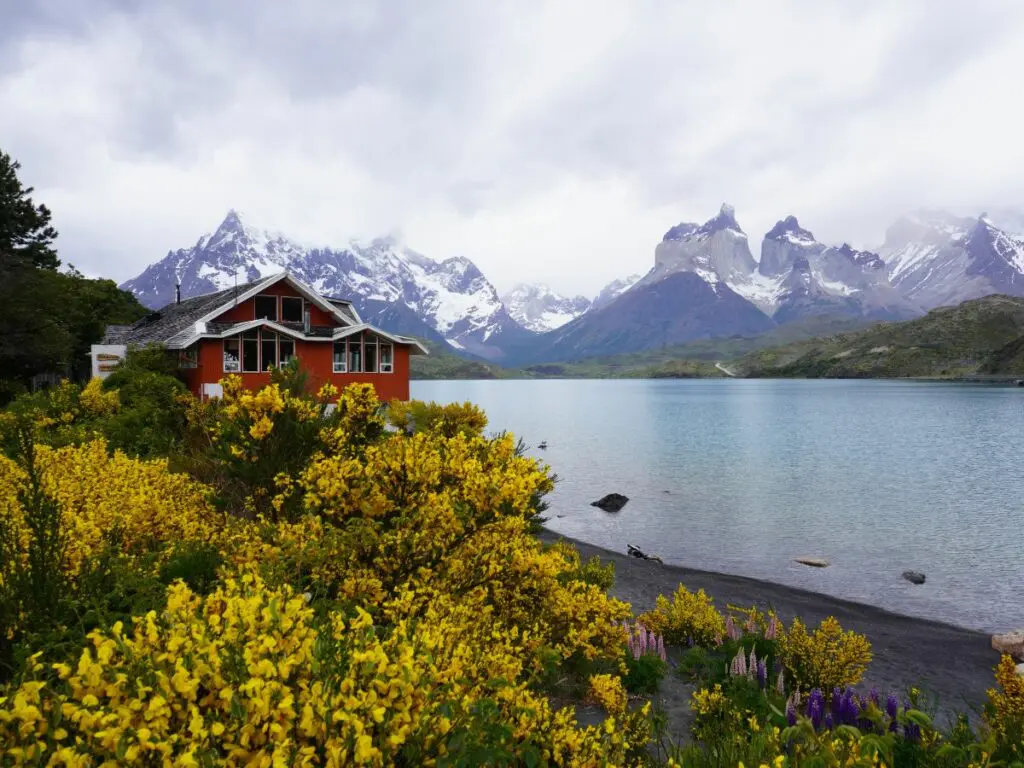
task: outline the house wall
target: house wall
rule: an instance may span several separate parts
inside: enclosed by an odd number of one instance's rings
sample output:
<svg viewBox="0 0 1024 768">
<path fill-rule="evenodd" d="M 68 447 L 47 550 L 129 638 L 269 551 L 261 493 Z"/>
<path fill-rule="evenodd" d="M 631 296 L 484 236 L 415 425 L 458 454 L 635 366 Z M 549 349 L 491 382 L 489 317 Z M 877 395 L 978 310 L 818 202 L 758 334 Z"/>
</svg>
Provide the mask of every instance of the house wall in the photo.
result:
<svg viewBox="0 0 1024 768">
<path fill-rule="evenodd" d="M 214 322 L 243 322 L 255 319 L 255 304 L 253 298 L 240 303 L 213 319 Z M 343 325 L 334 315 L 307 300 L 304 306 L 310 310 L 311 322 L 312 326 L 320 326 L 337 327 Z M 262 291 L 260 295 L 268 295 L 302 297 L 291 285 L 282 280 Z"/>
<path fill-rule="evenodd" d="M 296 352 L 300 366 L 307 374 L 311 388 L 315 391 L 328 381 L 341 390 L 350 383 L 363 382 L 373 384 L 380 399 L 384 401 L 409 399 L 409 346 L 394 344 L 394 361 L 392 373 L 365 373 L 333 374 L 333 345 L 330 341 L 320 342 L 296 341 Z M 201 396 L 203 384 L 215 384 L 227 375 L 223 370 L 223 348 L 221 340 L 206 339 L 199 341 L 198 367 L 181 371 L 194 395 Z M 269 383 L 270 374 L 266 372 L 234 374 L 241 377 L 245 388 L 258 389 Z"/>
</svg>

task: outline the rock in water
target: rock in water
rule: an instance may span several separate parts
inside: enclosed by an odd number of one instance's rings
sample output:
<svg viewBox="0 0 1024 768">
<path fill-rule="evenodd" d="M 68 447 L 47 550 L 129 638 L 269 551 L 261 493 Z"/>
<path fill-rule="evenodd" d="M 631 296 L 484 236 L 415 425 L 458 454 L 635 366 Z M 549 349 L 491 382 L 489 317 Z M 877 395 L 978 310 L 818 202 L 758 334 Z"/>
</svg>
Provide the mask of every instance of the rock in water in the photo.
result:
<svg viewBox="0 0 1024 768">
<path fill-rule="evenodd" d="M 607 512 L 617 512 L 621 510 L 629 500 L 626 496 L 616 493 L 611 493 L 604 496 L 600 499 L 590 504 Z"/>
<path fill-rule="evenodd" d="M 1007 633 L 993 636 L 991 643 L 993 649 L 1001 653 L 1009 654 L 1019 661 L 1024 660 L 1024 628 Z"/>
<path fill-rule="evenodd" d="M 902 575 L 904 579 L 916 585 L 920 585 L 925 583 L 927 577 L 923 573 L 910 570 L 904 571 Z"/>
<path fill-rule="evenodd" d="M 822 558 L 806 557 L 795 558 L 795 562 L 817 568 L 824 568 L 829 566 L 830 564 L 828 560 Z"/>
</svg>

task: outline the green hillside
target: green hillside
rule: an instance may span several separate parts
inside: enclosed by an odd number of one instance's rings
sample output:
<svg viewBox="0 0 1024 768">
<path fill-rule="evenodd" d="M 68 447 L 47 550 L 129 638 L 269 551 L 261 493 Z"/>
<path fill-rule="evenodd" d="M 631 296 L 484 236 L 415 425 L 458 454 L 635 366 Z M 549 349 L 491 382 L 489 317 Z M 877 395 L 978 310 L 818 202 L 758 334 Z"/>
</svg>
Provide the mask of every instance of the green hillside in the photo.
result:
<svg viewBox="0 0 1024 768">
<path fill-rule="evenodd" d="M 710 339 L 611 356 L 591 358 L 577 361 L 539 364 L 524 367 L 525 374 L 543 378 L 671 378 L 720 377 L 726 375 L 714 366 L 716 362 L 736 359 L 753 351 L 826 334 L 832 334 L 864 327 L 865 320 L 823 316 L 809 318 L 777 327 L 757 336 Z"/>
<path fill-rule="evenodd" d="M 1024 299 L 998 295 L 965 302 L 959 306 L 936 309 L 919 319 L 897 323 L 883 323 L 857 332 L 826 336 L 750 352 L 732 363 L 741 374 L 754 377 L 955 377 L 982 374 L 1011 374 L 1021 368 L 1024 327 Z"/>
<path fill-rule="evenodd" d="M 412 355 L 410 362 L 410 378 L 414 380 L 443 379 L 490 379 L 515 377 L 515 372 L 497 365 L 477 360 L 471 360 L 460 357 L 435 343 L 421 339 L 421 343 L 428 348 L 430 355 Z"/>
</svg>

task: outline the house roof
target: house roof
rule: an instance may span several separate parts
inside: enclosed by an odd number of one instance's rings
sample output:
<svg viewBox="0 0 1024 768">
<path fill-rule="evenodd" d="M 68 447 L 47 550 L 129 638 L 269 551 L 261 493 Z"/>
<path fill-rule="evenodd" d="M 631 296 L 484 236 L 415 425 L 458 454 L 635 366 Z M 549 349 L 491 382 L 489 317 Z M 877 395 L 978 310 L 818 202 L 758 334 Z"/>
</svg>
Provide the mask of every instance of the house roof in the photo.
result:
<svg viewBox="0 0 1024 768">
<path fill-rule="evenodd" d="M 157 343 L 173 348 L 185 348 L 201 338 L 220 338 L 261 326 L 266 326 L 299 338 L 318 341 L 328 341 L 339 336 L 340 331 L 370 330 L 397 343 L 407 344 L 427 355 L 427 350 L 415 339 L 391 334 L 362 322 L 350 301 L 334 298 L 325 298 L 286 272 L 268 278 L 173 303 L 149 314 L 130 326 L 120 325 L 108 326 L 102 344 L 143 345 Z M 306 298 L 337 317 L 346 325 L 341 329 L 313 326 L 307 331 L 302 323 L 262 320 L 225 323 L 215 319 L 236 304 L 245 301 L 284 278 Z"/>
<path fill-rule="evenodd" d="M 249 283 L 240 286 L 183 300 L 179 303 L 172 303 L 145 316 L 131 326 L 108 326 L 102 344 L 124 344 L 143 345 L 153 343 L 167 343 L 178 334 L 194 327 L 197 320 L 232 300 L 235 293 L 241 293 L 252 287 L 255 283 Z"/>
</svg>

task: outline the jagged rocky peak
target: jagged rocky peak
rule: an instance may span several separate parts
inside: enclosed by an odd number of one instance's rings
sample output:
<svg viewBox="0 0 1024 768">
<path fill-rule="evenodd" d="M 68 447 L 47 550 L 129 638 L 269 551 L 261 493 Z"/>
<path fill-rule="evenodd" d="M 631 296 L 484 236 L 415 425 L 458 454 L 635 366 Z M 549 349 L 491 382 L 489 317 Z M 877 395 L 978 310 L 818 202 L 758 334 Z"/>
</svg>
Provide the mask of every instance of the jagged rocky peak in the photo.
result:
<svg viewBox="0 0 1024 768">
<path fill-rule="evenodd" d="M 707 279 L 721 279 L 727 281 L 747 277 L 756 270 L 756 264 L 750 252 L 747 238 L 736 220 L 734 207 L 723 202 L 718 214 L 699 226 L 686 223 L 674 227 L 657 247 L 655 253 L 655 269 L 644 278 L 643 282 L 657 281 L 669 274 L 677 272 L 694 272 Z"/>
<path fill-rule="evenodd" d="M 796 259 L 806 256 L 808 251 L 819 252 L 825 248 L 818 242 L 810 231 L 801 227 L 796 217 L 790 215 L 776 223 L 772 229 L 767 232 L 761 246 L 761 255 L 758 270 L 763 276 L 774 277 L 787 274 L 794 266 Z"/>
<path fill-rule="evenodd" d="M 735 208 L 730 204 L 723 202 L 717 215 L 704 224 L 704 229 L 709 231 L 732 230 L 743 233 L 743 231 L 736 219 L 735 212 Z"/>
<path fill-rule="evenodd" d="M 776 239 L 787 239 L 798 242 L 815 242 L 815 238 L 811 232 L 801 227 L 796 217 L 791 214 L 775 224 L 773 228 L 766 233 L 766 237 Z"/>
<path fill-rule="evenodd" d="M 877 253 L 865 250 L 857 250 L 845 242 L 835 250 L 838 254 L 846 258 L 855 264 L 870 270 L 885 270 L 885 263 Z"/>
<path fill-rule="evenodd" d="M 545 284 L 531 284 L 521 283 L 516 285 L 501 298 L 510 316 L 521 325 L 531 331 L 542 333 L 558 328 L 575 319 L 589 310 L 592 305 L 591 300 L 581 295 L 570 297 L 557 293 Z"/>
</svg>

